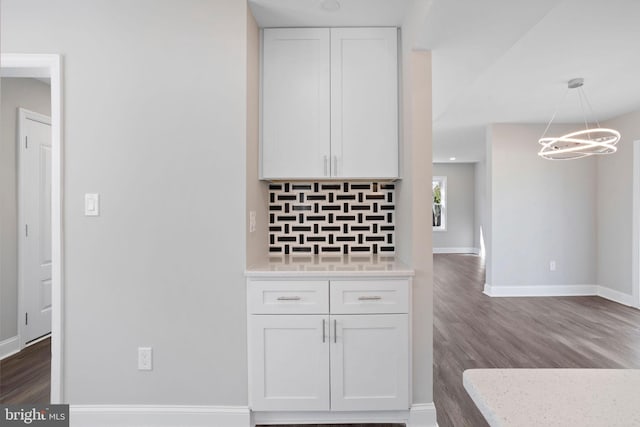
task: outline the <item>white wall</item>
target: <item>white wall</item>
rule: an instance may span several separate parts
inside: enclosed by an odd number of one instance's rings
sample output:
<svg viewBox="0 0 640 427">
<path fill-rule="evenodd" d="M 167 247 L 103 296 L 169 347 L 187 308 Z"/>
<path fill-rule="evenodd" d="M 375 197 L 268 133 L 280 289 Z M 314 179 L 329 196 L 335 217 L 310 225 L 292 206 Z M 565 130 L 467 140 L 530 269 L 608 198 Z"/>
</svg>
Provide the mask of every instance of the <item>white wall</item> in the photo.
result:
<svg viewBox="0 0 640 427">
<path fill-rule="evenodd" d="M 617 153 L 600 157 L 597 162 L 598 176 L 597 188 L 598 194 L 597 205 L 598 227 L 598 284 L 627 295 L 633 295 L 632 286 L 633 282 L 632 273 L 633 268 L 632 249 L 633 168 L 633 142 L 640 139 L 640 111 L 627 114 L 602 123 L 602 126 L 617 129 L 622 136 Z"/>
<path fill-rule="evenodd" d="M 413 403 L 427 404 L 433 402 L 433 269 L 431 251 L 431 221 L 423 221 L 430 217 L 431 205 L 431 192 L 423 190 L 431 186 L 432 121 L 431 62 L 431 52 L 413 50 L 417 30 L 426 17 L 430 2 L 421 0 L 414 0 L 407 14 L 408 20 L 403 24 L 401 37 L 402 43 L 401 87 L 400 96 L 401 120 L 400 168 L 403 179 L 397 183 L 397 219 L 396 223 L 397 249 L 397 256 L 415 269 L 413 282 L 412 323 L 412 367 Z M 435 413 L 432 421 L 435 425 Z"/>
<path fill-rule="evenodd" d="M 246 247 L 246 262 L 248 266 L 257 264 L 267 258 L 268 250 L 268 183 L 259 180 L 259 86 L 260 34 L 259 29 L 250 9 L 247 9 L 247 26 L 247 136 L 246 169 L 247 179 L 246 198 L 247 220 L 246 229 L 249 230 L 249 211 L 256 212 L 256 230 L 251 233 L 247 232 Z"/>
<path fill-rule="evenodd" d="M 493 226 L 492 222 L 493 216 L 492 214 L 493 200 L 493 128 L 490 124 L 486 129 L 485 156 L 484 187 L 485 185 L 485 203 L 484 210 L 480 212 L 485 246 L 485 287 L 493 282 Z"/>
<path fill-rule="evenodd" d="M 64 378 L 65 400 L 75 404 L 152 404 L 247 405 L 245 290 L 243 276 L 245 261 L 245 195 L 247 16 L 247 2 L 234 0 L 89 0 L 3 0 L 1 7 L 1 49 L 3 53 L 61 53 L 64 57 L 64 314 Z M 101 193 L 101 216 L 83 217 L 83 195 L 87 192 Z M 154 348 L 154 371 L 138 372 L 136 363 L 138 345 Z"/>
<path fill-rule="evenodd" d="M 18 250 L 17 243 L 18 214 L 17 209 L 17 159 L 16 155 L 17 139 L 18 108 L 25 108 L 32 111 L 49 116 L 51 112 L 51 93 L 49 85 L 34 79 L 12 78 L 2 78 L 0 84 L 0 341 L 13 337 L 17 335 L 17 297 L 18 287 L 17 254 Z"/>
<path fill-rule="evenodd" d="M 474 187 L 475 195 L 474 230 L 474 247 L 480 251 L 482 251 L 484 245 L 486 245 L 486 209 L 487 205 L 486 178 L 487 171 L 486 164 L 486 160 L 484 159 L 476 163 L 474 169 L 475 175 L 474 179 L 475 189 Z M 485 256 L 485 253 L 480 252 L 480 256 Z"/>
<path fill-rule="evenodd" d="M 474 239 L 475 217 L 475 165 L 471 163 L 433 163 L 433 176 L 447 176 L 446 193 L 446 231 L 433 231 L 433 244 L 434 252 L 458 250 L 467 253 L 475 247 Z"/>
<path fill-rule="evenodd" d="M 491 214 L 490 225 L 492 229 L 490 266 L 487 270 L 487 283 L 493 287 L 527 286 L 596 285 L 597 242 L 596 235 L 596 160 L 592 158 L 577 161 L 555 162 L 539 158 L 536 154 L 539 148 L 537 141 L 544 130 L 544 125 L 495 124 L 490 126 L 490 198 Z M 549 132 L 565 132 L 572 128 L 558 126 Z M 548 265 L 551 260 L 556 260 L 557 271 L 551 272 Z"/>
</svg>

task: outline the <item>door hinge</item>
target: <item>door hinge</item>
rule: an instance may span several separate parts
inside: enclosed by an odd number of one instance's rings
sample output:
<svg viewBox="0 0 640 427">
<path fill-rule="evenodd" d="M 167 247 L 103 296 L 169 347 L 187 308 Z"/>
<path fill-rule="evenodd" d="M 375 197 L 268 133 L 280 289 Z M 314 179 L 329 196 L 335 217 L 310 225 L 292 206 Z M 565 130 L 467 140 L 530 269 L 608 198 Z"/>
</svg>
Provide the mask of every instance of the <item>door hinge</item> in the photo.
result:
<svg viewBox="0 0 640 427">
<path fill-rule="evenodd" d="M 28 325 L 28 312 L 25 312 L 25 325 Z"/>
<path fill-rule="evenodd" d="M 28 237 L 28 224 L 25 224 L 25 237 Z"/>
</svg>

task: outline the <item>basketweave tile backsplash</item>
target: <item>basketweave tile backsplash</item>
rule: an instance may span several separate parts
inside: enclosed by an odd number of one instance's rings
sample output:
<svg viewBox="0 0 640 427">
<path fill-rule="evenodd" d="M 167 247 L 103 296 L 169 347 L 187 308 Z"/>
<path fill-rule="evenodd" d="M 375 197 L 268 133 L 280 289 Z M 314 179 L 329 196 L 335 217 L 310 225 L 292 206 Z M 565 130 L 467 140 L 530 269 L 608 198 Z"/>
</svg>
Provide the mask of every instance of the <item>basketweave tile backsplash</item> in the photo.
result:
<svg viewBox="0 0 640 427">
<path fill-rule="evenodd" d="M 269 251 L 271 256 L 276 255 L 376 254 L 395 255 L 395 185 L 391 183 L 367 182 L 281 182 L 269 184 Z"/>
</svg>

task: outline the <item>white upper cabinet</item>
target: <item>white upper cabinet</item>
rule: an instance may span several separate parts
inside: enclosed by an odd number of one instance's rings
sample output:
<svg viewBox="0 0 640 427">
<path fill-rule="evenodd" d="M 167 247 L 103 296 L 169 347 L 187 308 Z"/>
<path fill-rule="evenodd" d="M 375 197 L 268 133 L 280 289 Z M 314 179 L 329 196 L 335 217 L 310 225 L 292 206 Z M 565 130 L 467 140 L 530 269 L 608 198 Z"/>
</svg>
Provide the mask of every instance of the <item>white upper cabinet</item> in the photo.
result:
<svg viewBox="0 0 640 427">
<path fill-rule="evenodd" d="M 328 176 L 330 149 L 330 33 L 328 29 L 303 28 L 299 29 L 266 29 L 263 36 L 262 95 L 262 178 L 293 178 L 324 177 Z"/>
<path fill-rule="evenodd" d="M 330 178 L 398 178 L 398 92 L 397 28 L 296 28 L 291 29 L 265 29 L 263 36 L 262 105 L 262 166 L 261 175 L 262 179 L 295 178 L 317 179 Z"/>
<path fill-rule="evenodd" d="M 393 28 L 336 28 L 331 30 L 331 151 L 333 163 L 332 175 L 336 177 L 355 178 L 367 178 L 371 177 L 388 178 L 398 177 L 398 135 L 397 30 Z"/>
</svg>

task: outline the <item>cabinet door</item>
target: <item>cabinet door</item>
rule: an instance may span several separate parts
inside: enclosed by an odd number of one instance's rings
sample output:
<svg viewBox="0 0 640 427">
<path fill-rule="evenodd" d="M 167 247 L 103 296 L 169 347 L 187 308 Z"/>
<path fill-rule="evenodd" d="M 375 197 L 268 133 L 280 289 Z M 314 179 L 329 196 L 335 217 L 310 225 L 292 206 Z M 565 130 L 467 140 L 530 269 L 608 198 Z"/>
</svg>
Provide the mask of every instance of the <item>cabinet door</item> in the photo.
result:
<svg viewBox="0 0 640 427">
<path fill-rule="evenodd" d="M 331 409 L 341 411 L 364 410 L 403 410 L 409 407 L 408 397 L 409 391 L 408 314 L 394 315 L 334 315 L 330 316 L 331 326 Z"/>
<path fill-rule="evenodd" d="M 263 35 L 262 128 L 262 178 L 321 178 L 329 175 L 330 125 L 330 56 L 329 29 L 307 28 L 299 29 L 265 29 Z"/>
<path fill-rule="evenodd" d="M 397 28 L 333 28 L 331 32 L 331 136 L 332 176 L 355 178 L 386 177 L 393 178 L 398 177 L 398 129 Z"/>
<path fill-rule="evenodd" d="M 324 315 L 251 315 L 250 320 L 249 354 L 250 362 L 250 399 L 251 409 L 255 411 L 274 410 L 330 410 L 329 393 L 329 342 L 328 317 Z"/>
</svg>

